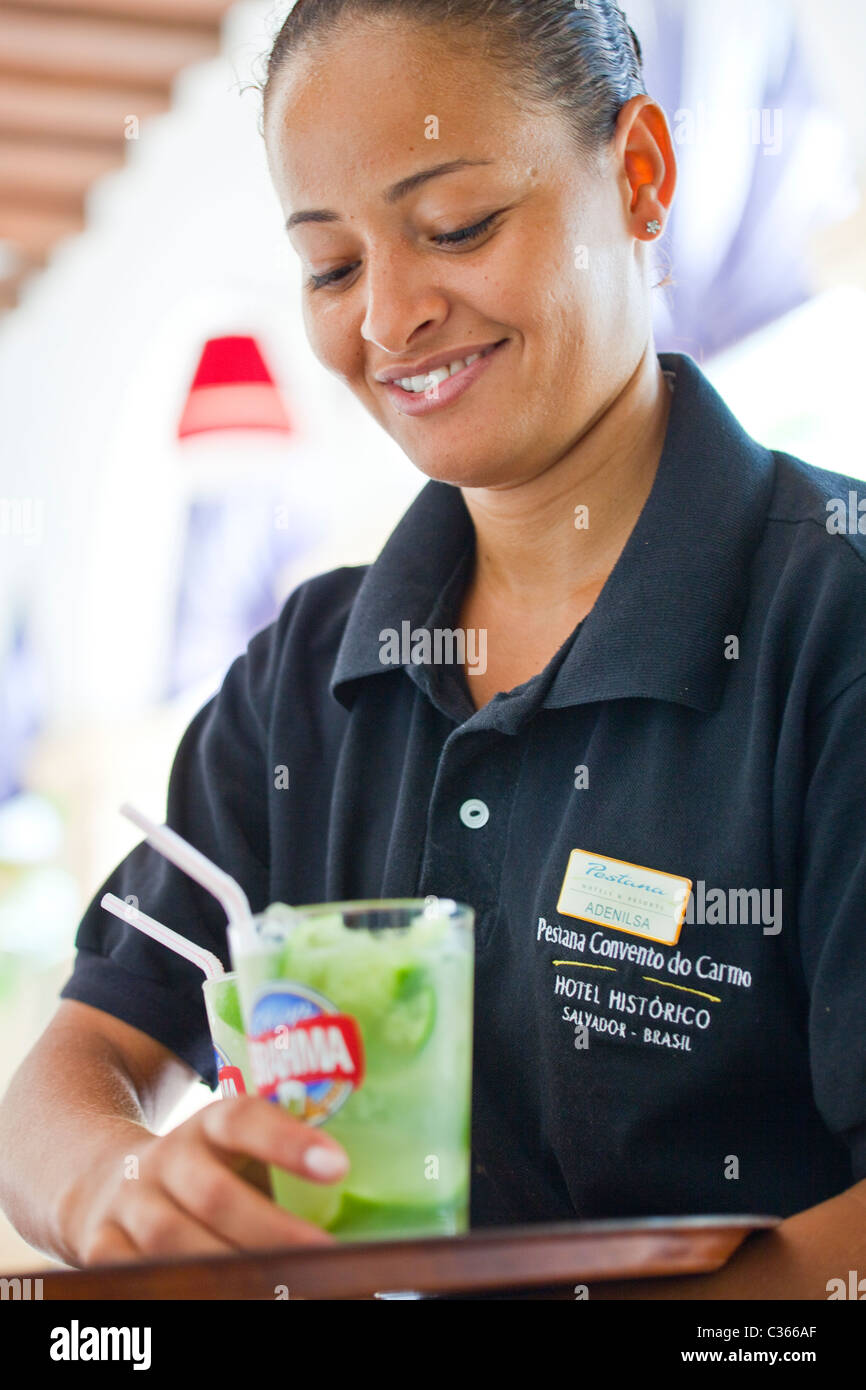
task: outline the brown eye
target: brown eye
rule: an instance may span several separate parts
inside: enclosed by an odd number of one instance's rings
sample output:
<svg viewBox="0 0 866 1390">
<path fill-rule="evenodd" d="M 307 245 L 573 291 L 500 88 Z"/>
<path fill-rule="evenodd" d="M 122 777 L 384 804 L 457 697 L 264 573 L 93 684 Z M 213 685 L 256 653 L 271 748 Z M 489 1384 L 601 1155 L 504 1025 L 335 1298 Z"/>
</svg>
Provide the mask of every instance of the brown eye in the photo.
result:
<svg viewBox="0 0 866 1390">
<path fill-rule="evenodd" d="M 351 265 L 346 267 L 341 267 L 333 271 L 325 273 L 321 275 L 311 275 L 307 281 L 307 286 L 312 289 L 318 289 L 342 279 L 354 268 Z"/>
<path fill-rule="evenodd" d="M 488 230 L 499 215 L 498 211 L 478 223 L 458 230 L 452 233 L 437 234 L 431 239 L 438 244 L 447 245 L 465 244 L 477 239 Z M 355 268 L 356 263 L 318 275 L 311 275 L 306 282 L 310 290 L 316 290 L 341 281 Z"/>
<path fill-rule="evenodd" d="M 431 238 L 438 243 L 457 244 L 473 240 L 480 236 L 488 229 L 499 213 L 494 213 L 479 223 L 469 227 L 461 229 L 453 233 L 440 234 Z"/>
</svg>

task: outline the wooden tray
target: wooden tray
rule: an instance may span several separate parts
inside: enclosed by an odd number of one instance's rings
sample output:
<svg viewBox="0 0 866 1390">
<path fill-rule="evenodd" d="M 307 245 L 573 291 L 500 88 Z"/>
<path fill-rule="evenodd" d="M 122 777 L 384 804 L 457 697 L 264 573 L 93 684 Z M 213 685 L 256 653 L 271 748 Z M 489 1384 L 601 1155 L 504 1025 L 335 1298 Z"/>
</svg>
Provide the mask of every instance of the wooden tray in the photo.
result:
<svg viewBox="0 0 866 1390">
<path fill-rule="evenodd" d="M 458 1237 L 388 1242 L 353 1242 L 329 1248 L 292 1248 L 280 1251 L 203 1259 L 140 1263 L 43 1274 L 44 1299 L 252 1299 L 274 1300 L 281 1285 L 291 1299 L 358 1299 L 394 1293 L 454 1294 L 705 1273 L 721 1268 L 750 1232 L 775 1226 L 780 1218 L 743 1215 L 632 1219 L 486 1229 Z"/>
</svg>

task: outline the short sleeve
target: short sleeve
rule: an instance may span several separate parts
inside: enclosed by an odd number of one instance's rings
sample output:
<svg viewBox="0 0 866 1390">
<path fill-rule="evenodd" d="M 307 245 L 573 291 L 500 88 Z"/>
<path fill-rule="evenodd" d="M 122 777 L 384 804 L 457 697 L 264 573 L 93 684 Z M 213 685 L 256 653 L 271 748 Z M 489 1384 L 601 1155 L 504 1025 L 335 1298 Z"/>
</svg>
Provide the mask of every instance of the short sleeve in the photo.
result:
<svg viewBox="0 0 866 1390">
<path fill-rule="evenodd" d="M 799 914 L 801 955 L 810 995 L 809 1016 L 810 1063 L 816 1104 L 827 1126 L 851 1150 L 854 1182 L 866 1178 L 866 677 L 860 675 L 815 718 L 808 741 L 809 781 L 802 821 Z"/>
<path fill-rule="evenodd" d="M 214 952 L 228 966 L 225 912 L 214 898 L 145 842 L 137 846 L 110 875 L 87 908 L 76 937 L 77 954 L 72 975 L 61 991 L 61 998 L 78 1000 L 103 1010 L 150 1035 L 188 1063 L 214 1090 L 216 1071 L 202 995 L 202 972 L 110 913 L 99 904 L 106 891 L 124 900 L 133 896 L 141 910 Z M 184 733 L 173 760 L 167 798 L 166 823 L 241 883 L 255 912 L 267 906 L 269 857 L 266 746 L 268 694 L 277 624 L 258 634 L 228 671 L 220 690 L 196 715 Z"/>
</svg>

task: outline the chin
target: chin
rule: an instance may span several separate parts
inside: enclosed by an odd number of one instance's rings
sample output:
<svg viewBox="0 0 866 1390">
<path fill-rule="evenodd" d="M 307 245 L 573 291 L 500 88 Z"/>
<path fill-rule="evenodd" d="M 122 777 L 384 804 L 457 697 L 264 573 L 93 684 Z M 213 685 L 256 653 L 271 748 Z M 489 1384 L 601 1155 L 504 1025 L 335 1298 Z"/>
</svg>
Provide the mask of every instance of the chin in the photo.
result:
<svg viewBox="0 0 866 1390">
<path fill-rule="evenodd" d="M 424 459 L 410 459 L 418 471 L 430 479 L 460 488 L 473 489 L 480 489 L 513 485 L 518 479 L 515 464 L 509 465 L 503 462 L 498 463 L 462 461 L 458 464 L 439 463 Z"/>
<path fill-rule="evenodd" d="M 466 451 L 458 444 L 432 452 L 432 436 L 429 449 L 414 447 L 419 441 L 407 439 L 399 428 L 395 428 L 395 422 L 373 406 L 367 398 L 363 403 L 377 423 L 394 441 L 417 470 L 427 478 L 461 488 L 478 489 L 514 485 L 522 480 L 520 470 L 521 452 L 515 449 L 515 439 L 493 440 L 488 449 L 480 448 L 478 435 L 468 438 Z M 419 421 L 420 429 L 429 428 L 425 421 Z M 476 457 L 472 458 L 469 453 L 470 448 L 474 450 Z M 407 419 L 409 425 L 416 423 Z"/>
<path fill-rule="evenodd" d="M 477 437 L 467 439 L 465 448 L 453 443 L 436 449 L 430 440 L 430 448 L 409 448 L 406 440 L 395 440 L 416 469 L 429 479 L 466 489 L 500 488 L 513 486 L 525 479 L 520 464 L 525 465 L 526 453 L 515 447 L 515 440 L 507 438 L 492 439 L 488 444 Z"/>
</svg>

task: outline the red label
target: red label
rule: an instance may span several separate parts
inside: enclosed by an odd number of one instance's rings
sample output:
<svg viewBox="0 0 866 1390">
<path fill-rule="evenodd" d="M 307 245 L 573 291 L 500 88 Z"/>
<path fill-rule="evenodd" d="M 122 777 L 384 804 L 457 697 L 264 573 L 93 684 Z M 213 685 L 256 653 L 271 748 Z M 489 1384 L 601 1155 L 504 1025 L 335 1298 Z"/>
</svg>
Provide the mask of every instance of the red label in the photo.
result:
<svg viewBox="0 0 866 1390">
<path fill-rule="evenodd" d="M 291 1026 L 281 1025 L 248 1040 L 252 1066 L 260 1095 L 274 1094 L 279 1082 L 296 1081 L 307 1085 L 327 1081 L 343 1081 L 356 1088 L 361 1084 L 364 1074 L 364 1057 L 361 1035 L 356 1020 L 350 1016 L 334 1013 L 326 1013 L 300 1020 Z"/>
<path fill-rule="evenodd" d="M 237 1067 L 231 1066 L 221 1067 L 218 1073 L 218 1078 L 220 1091 L 222 1098 L 230 1098 L 236 1095 L 247 1093 L 241 1071 Z"/>
</svg>

